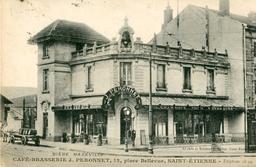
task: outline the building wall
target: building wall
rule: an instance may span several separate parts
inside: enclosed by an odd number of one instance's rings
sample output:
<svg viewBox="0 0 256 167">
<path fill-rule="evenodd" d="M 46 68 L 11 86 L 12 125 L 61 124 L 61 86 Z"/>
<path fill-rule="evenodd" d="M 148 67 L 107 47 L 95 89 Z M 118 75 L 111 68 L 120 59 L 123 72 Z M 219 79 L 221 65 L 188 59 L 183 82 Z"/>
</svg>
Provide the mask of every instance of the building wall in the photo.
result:
<svg viewBox="0 0 256 167">
<path fill-rule="evenodd" d="M 148 60 L 138 59 L 137 60 L 131 59 L 117 59 L 113 60 L 112 59 L 104 61 L 97 61 L 93 63 L 88 63 L 81 65 L 76 65 L 72 67 L 72 95 L 83 95 L 104 94 L 110 89 L 115 86 L 119 86 L 120 76 L 120 62 L 132 62 L 132 86 L 139 92 L 149 92 L 149 64 Z M 191 67 L 191 74 L 192 94 L 197 95 L 207 95 L 206 91 L 207 87 L 207 66 L 197 65 L 182 64 L 178 63 L 159 61 L 155 61 L 152 66 L 152 88 L 153 93 L 159 92 L 163 93 L 178 94 L 185 94 L 182 92 L 183 86 L 183 67 L 187 66 Z M 224 68 L 218 68 L 214 68 L 215 72 L 215 78 L 216 96 L 228 96 L 229 88 L 229 70 Z M 165 64 L 165 75 L 167 87 L 166 91 L 157 91 L 157 64 Z M 92 65 L 93 73 L 93 92 L 85 92 L 85 85 L 87 81 L 86 74 L 86 68 L 88 65 Z"/>
<path fill-rule="evenodd" d="M 244 113 L 231 113 L 229 114 L 228 115 L 228 133 L 230 134 L 234 133 L 232 134 L 243 134 L 244 132 Z M 226 133 L 225 130 L 224 132 Z"/>
<path fill-rule="evenodd" d="M 240 95 L 244 93 L 243 72 L 243 50 L 242 46 L 243 32 L 242 24 L 239 22 L 234 20 L 227 16 L 221 16 L 214 12 L 209 9 L 209 30 L 206 28 L 207 22 L 206 18 L 207 10 L 203 8 L 191 6 L 189 6 L 180 13 L 179 18 L 180 20 L 179 29 L 177 29 L 177 17 L 172 21 L 158 34 L 157 43 L 162 45 L 166 45 L 167 40 L 170 45 L 176 46 L 179 39 L 183 48 L 193 48 L 200 49 L 205 46 L 207 50 L 206 39 L 206 34 L 208 30 L 209 32 L 209 51 L 213 52 L 216 47 L 218 52 L 224 53 L 227 49 L 229 60 L 231 66 L 229 79 L 227 79 L 228 83 L 225 85 L 231 89 L 225 91 L 225 92 L 230 98 L 234 106 L 243 106 L 244 98 Z M 218 93 L 224 90 L 219 89 Z M 174 34 L 170 36 L 166 33 Z"/>
<path fill-rule="evenodd" d="M 71 52 L 75 51 L 75 47 L 74 44 L 70 44 L 61 42 L 54 42 L 56 43 L 51 43 L 48 49 L 49 51 L 49 58 L 43 60 L 43 44 L 39 43 L 38 46 L 38 93 L 37 91 L 38 99 L 38 109 L 36 125 L 37 130 L 39 135 L 43 135 L 43 112 L 48 112 L 48 133 L 47 135 L 49 139 L 54 139 L 55 133 L 59 135 L 58 127 L 59 126 L 55 127 L 56 122 L 55 121 L 55 113 L 50 108 L 60 101 L 68 99 L 71 92 L 71 70 L 67 62 L 71 59 Z M 42 85 L 43 87 L 43 69 L 49 69 L 49 92 L 43 92 Z M 43 108 L 43 102 L 50 103 L 47 109 Z"/>
<path fill-rule="evenodd" d="M 21 127 L 22 123 L 22 119 L 18 118 L 14 118 L 14 116 L 12 112 L 13 112 L 15 111 L 10 111 L 8 112 L 7 123 L 7 130 L 10 131 L 18 131 Z"/>
<path fill-rule="evenodd" d="M 114 86 L 112 82 L 113 82 L 113 72 L 112 74 L 114 60 L 108 60 L 106 61 L 98 61 L 94 63 L 89 63 L 78 65 L 72 67 L 72 95 L 85 95 L 100 94 L 104 94 L 110 89 Z M 86 75 L 87 75 L 86 71 L 88 66 L 92 66 L 93 87 L 93 92 L 86 92 L 86 87 L 87 79 Z"/>
<path fill-rule="evenodd" d="M 256 76 L 255 71 L 256 64 L 255 63 L 256 61 L 253 59 L 256 59 L 254 51 L 254 42 L 256 42 L 256 40 L 253 38 L 256 38 L 256 32 L 250 31 L 246 31 L 246 40 L 245 38 L 246 54 L 246 92 L 247 96 L 246 98 L 247 102 L 247 106 L 250 110 L 250 108 L 255 108 L 255 80 Z"/>
</svg>

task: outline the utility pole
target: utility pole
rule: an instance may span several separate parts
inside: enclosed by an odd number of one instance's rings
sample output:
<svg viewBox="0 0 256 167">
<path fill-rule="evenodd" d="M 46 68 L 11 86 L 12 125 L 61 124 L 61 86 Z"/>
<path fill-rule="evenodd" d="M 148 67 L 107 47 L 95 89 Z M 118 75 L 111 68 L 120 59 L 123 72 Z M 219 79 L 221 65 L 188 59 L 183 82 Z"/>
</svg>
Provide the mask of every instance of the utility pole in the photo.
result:
<svg viewBox="0 0 256 167">
<path fill-rule="evenodd" d="M 149 134 L 149 141 L 148 152 L 149 154 L 153 154 L 153 148 L 152 133 L 152 124 L 153 124 L 152 120 L 153 116 L 152 111 L 152 61 L 151 52 L 150 50 L 149 59 L 149 76 L 150 74 L 149 78 L 150 82 L 149 87 L 149 102 L 150 100 L 149 107 L 149 117 L 148 124 L 149 128 L 148 126 L 149 130 L 148 132 Z"/>
<path fill-rule="evenodd" d="M 148 130 L 149 136 L 149 141 L 148 152 L 149 154 L 153 154 L 153 140 L 152 136 L 153 128 L 153 121 L 152 104 L 152 51 L 155 52 L 156 52 L 157 48 L 156 44 L 157 44 L 156 34 L 154 34 L 153 44 L 149 54 L 149 81 L 150 79 L 149 88 L 149 102 L 150 100 L 149 107 L 149 113 L 148 118 L 149 118 L 148 122 L 148 126 L 149 130 L 148 128 L 149 132 Z"/>
</svg>

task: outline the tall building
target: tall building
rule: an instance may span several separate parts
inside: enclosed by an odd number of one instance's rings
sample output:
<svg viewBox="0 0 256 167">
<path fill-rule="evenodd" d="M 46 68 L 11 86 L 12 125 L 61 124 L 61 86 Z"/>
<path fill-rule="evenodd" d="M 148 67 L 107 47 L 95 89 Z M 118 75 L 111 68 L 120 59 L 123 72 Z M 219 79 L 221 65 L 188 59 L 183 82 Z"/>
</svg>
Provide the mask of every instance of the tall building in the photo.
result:
<svg viewBox="0 0 256 167">
<path fill-rule="evenodd" d="M 232 87 L 230 78 L 232 69 L 230 61 L 231 53 L 209 52 L 205 49 L 189 49 L 181 47 L 172 47 L 167 43 L 160 45 L 154 40 L 153 44 L 145 44 L 138 38 L 134 38 L 134 30 L 127 24 L 129 20 L 125 19 L 124 25 L 119 29 L 119 39 L 110 41 L 84 24 L 77 23 L 61 20 L 56 21 L 48 26 L 33 37 L 30 41 L 38 45 L 38 107 L 36 127 L 40 135 L 50 140 L 60 141 L 63 133 L 72 134 L 77 137 L 87 133 L 92 141 L 96 140 L 99 134 L 103 136 L 104 141 L 110 144 L 123 144 L 128 133 L 134 130 L 136 134 L 135 145 L 143 145 L 148 143 L 149 82 L 149 58 L 152 57 L 152 71 L 153 139 L 155 144 L 191 143 L 212 141 L 212 135 L 216 136 L 219 142 L 244 141 L 244 131 L 243 102 L 234 102 L 231 95 Z M 173 17 L 166 17 L 166 22 Z"/>
<path fill-rule="evenodd" d="M 234 104 L 244 106 L 250 110 L 255 109 L 255 91 L 256 93 L 255 84 L 256 86 L 255 77 L 255 68 L 256 66 L 255 61 L 256 57 L 255 53 L 256 45 L 256 12 L 251 12 L 246 16 L 241 16 L 230 12 L 229 0 L 219 0 L 219 10 L 210 9 L 206 6 L 205 8 L 191 5 L 187 6 L 175 19 L 169 19 L 169 22 L 164 21 L 164 26 L 162 26 L 161 32 L 157 34 L 157 38 L 158 44 L 163 45 L 167 42 L 173 46 L 182 45 L 182 47 L 199 49 L 203 47 L 208 51 L 212 52 L 216 50 L 220 52 L 228 52 L 229 56 L 228 58 L 232 68 L 230 73 L 231 87 L 229 94 L 230 98 Z M 170 11 L 169 5 L 166 10 Z"/>
</svg>

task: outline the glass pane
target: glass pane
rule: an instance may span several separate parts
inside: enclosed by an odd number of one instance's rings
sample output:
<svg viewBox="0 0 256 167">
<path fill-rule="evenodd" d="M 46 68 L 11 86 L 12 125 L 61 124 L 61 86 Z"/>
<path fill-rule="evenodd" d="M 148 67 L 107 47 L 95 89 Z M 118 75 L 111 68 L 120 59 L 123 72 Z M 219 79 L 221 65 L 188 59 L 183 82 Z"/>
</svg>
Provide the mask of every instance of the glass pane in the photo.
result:
<svg viewBox="0 0 256 167">
<path fill-rule="evenodd" d="M 164 79 L 165 75 L 164 77 L 165 73 L 164 69 L 165 71 L 164 67 L 166 66 L 162 65 L 158 65 L 157 68 L 157 87 L 160 88 L 164 88 L 165 86 L 165 77 Z"/>
<path fill-rule="evenodd" d="M 184 67 L 184 89 L 191 89 L 191 71 L 189 67 Z"/>
</svg>

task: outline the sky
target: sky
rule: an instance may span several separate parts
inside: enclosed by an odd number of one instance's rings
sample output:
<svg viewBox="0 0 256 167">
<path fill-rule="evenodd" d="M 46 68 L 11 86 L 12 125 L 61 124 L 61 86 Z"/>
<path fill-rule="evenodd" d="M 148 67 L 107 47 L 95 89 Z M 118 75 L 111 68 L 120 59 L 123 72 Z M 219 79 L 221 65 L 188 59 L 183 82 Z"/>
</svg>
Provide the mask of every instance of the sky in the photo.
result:
<svg viewBox="0 0 256 167">
<path fill-rule="evenodd" d="M 7 0 L 9 1 L 0 0 L 0 6 L 1 34 L 0 53 L 1 57 L 0 66 L 0 82 L 2 86 L 37 87 L 37 46 L 28 44 L 27 40 L 48 25 L 57 19 L 62 19 L 84 23 L 105 36 L 110 39 L 114 38 L 118 38 L 118 31 L 123 24 L 125 16 L 129 19 L 128 23 L 135 31 L 134 37 L 141 37 L 143 42 L 147 42 L 152 38 L 154 33 L 159 33 L 163 22 L 163 12 L 169 2 L 174 11 L 174 17 L 177 13 L 177 0 Z M 246 16 L 251 11 L 256 11 L 256 0 L 230 0 L 230 12 Z M 189 4 L 204 7 L 207 5 L 209 9 L 218 9 L 218 0 L 179 0 L 179 12 Z"/>
</svg>

